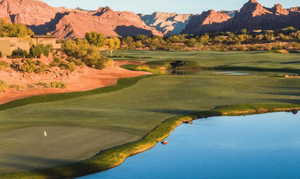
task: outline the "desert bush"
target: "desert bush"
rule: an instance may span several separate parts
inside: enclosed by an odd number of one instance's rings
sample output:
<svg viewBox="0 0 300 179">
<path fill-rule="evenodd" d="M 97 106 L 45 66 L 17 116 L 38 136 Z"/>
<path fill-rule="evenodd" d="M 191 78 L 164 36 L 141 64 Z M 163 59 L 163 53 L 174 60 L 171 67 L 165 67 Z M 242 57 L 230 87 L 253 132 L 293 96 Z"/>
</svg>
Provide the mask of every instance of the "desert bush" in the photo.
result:
<svg viewBox="0 0 300 179">
<path fill-rule="evenodd" d="M 8 88 L 8 86 L 4 81 L 0 80 L 0 92 L 5 92 Z"/>
<path fill-rule="evenodd" d="M 24 89 L 24 87 L 20 85 L 14 84 L 10 85 L 9 84 L 9 88 L 12 88 L 18 90 L 16 91 L 20 91 Z"/>
<path fill-rule="evenodd" d="M 101 69 L 105 67 L 105 64 L 107 60 L 107 58 L 102 55 L 100 49 L 95 46 L 91 45 L 85 40 L 67 40 L 63 45 L 63 47 L 62 47 L 65 53 L 71 57 L 78 59 L 81 59 L 83 63 L 90 67 L 98 69 Z"/>
<path fill-rule="evenodd" d="M 56 57 L 55 56 L 49 65 L 52 67 L 59 66 L 59 64 L 63 63 L 62 62 L 62 60 L 60 58 Z"/>
<path fill-rule="evenodd" d="M 63 82 L 55 81 L 50 83 L 50 88 L 66 88 L 66 86 Z"/>
<path fill-rule="evenodd" d="M 16 48 L 18 49 L 13 50 L 11 56 L 11 58 L 26 58 L 28 56 L 28 52 L 27 51 L 20 48 Z"/>
<path fill-rule="evenodd" d="M 49 56 L 49 54 L 52 50 L 52 46 L 50 45 L 46 45 L 41 44 L 37 45 L 33 45 L 30 49 L 29 52 L 30 57 L 34 57 L 39 58 L 41 57 L 41 55 L 48 56 Z"/>
<path fill-rule="evenodd" d="M 5 69 L 9 67 L 9 64 L 8 63 L 4 61 L 0 61 L 0 70 L 1 70 Z"/>
<path fill-rule="evenodd" d="M 34 85 L 39 86 L 45 88 L 49 88 L 49 85 L 47 83 L 43 82 L 37 82 L 39 83 L 35 83 Z M 33 87 L 34 89 L 34 86 Z"/>
<path fill-rule="evenodd" d="M 17 71 L 27 73 L 39 73 L 44 72 L 48 70 L 48 66 L 42 63 L 41 61 L 37 60 L 28 59 L 24 59 L 20 61 L 15 61 L 11 64 L 11 68 L 15 69 Z"/>
<path fill-rule="evenodd" d="M 73 63 L 77 66 L 83 66 L 84 64 L 80 59 L 72 58 L 74 57 L 70 57 L 65 60 L 71 63 Z"/>
<path fill-rule="evenodd" d="M 73 62 L 61 62 L 58 66 L 59 68 L 73 72 L 76 68 L 76 64 Z"/>
<path fill-rule="evenodd" d="M 33 35 L 34 34 L 29 28 L 24 25 L 19 24 L 15 24 L 9 23 L 3 19 L 1 19 L 0 22 L 0 37 L 28 37 Z"/>
<path fill-rule="evenodd" d="M 55 66 L 65 70 L 68 70 L 72 72 L 76 69 L 76 66 L 82 66 L 84 64 L 81 60 L 70 57 L 65 60 L 61 60 L 60 58 L 56 57 L 55 56 L 53 60 L 50 64 L 51 67 L 55 67 Z"/>
<path fill-rule="evenodd" d="M 34 84 L 34 85 L 39 86 L 43 88 L 64 88 L 67 86 L 62 82 L 58 81 L 55 81 L 53 82 L 48 83 L 44 82 L 39 82 Z"/>
</svg>

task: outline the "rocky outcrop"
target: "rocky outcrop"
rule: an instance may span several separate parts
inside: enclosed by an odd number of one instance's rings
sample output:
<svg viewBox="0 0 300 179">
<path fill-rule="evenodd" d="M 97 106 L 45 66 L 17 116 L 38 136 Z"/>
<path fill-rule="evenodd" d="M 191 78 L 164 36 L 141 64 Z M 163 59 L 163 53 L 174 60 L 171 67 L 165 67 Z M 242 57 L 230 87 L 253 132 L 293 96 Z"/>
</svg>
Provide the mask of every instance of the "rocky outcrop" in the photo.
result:
<svg viewBox="0 0 300 179">
<path fill-rule="evenodd" d="M 108 36 L 120 36 L 155 35 L 159 36 L 166 35 L 170 35 L 182 33 L 199 34 L 210 32 L 231 31 L 238 31 L 245 28 L 249 30 L 260 29 L 278 29 L 290 26 L 300 27 L 300 7 L 295 7 L 286 10 L 282 5 L 278 4 L 271 8 L 266 8 L 256 0 L 250 0 L 238 11 L 218 11 L 210 10 L 197 15 L 187 14 L 165 13 L 154 13 L 150 15 L 138 15 L 132 12 L 120 11 L 114 11 L 109 8 L 99 8 L 98 10 L 90 11 L 79 9 L 74 9 L 58 8 L 52 7 L 39 0 L 0 0 L 0 18 L 4 18 L 13 23 L 17 23 L 24 24 L 31 28 L 36 34 L 52 34 L 59 38 L 68 38 L 83 37 L 86 32 L 98 32 Z"/>
<path fill-rule="evenodd" d="M 156 35 L 160 36 L 163 34 L 153 28 L 149 27 L 142 21 L 138 15 L 130 12 L 122 12 L 114 11 L 109 8 L 101 8 L 95 11 L 89 11 L 60 8 L 54 8 L 39 0 L 2 0 L 0 3 L 0 18 L 3 18 L 7 19 L 13 23 L 25 24 L 38 34 L 52 34 L 59 38 L 64 38 L 83 37 L 86 32 L 90 32 L 92 31 L 102 33 L 107 36 L 133 36 L 141 34 L 146 35 Z"/>
<path fill-rule="evenodd" d="M 272 8 L 272 12 L 276 15 L 289 15 L 290 12 L 286 9 L 285 10 L 281 4 L 277 4 L 273 6 L 275 7 Z"/>
<path fill-rule="evenodd" d="M 157 29 L 159 31 L 168 36 L 169 35 L 179 34 L 185 29 L 187 24 L 189 21 L 192 14 L 184 14 L 168 13 L 160 12 L 156 12 L 150 15 L 146 15 L 140 14 L 140 16 L 142 19 L 147 25 Z"/>
<path fill-rule="evenodd" d="M 193 34 L 199 34 L 209 32 L 215 32 L 220 31 L 224 28 L 224 24 L 223 23 L 227 21 L 231 18 L 227 13 L 220 12 L 212 10 L 204 12 L 200 15 L 196 15 L 192 16 L 184 31 L 184 33 Z"/>
<path fill-rule="evenodd" d="M 242 8 L 238 14 L 227 23 L 228 25 L 222 30 L 236 31 L 245 28 L 249 30 L 260 29 L 268 30 L 273 29 L 280 29 L 288 26 L 292 26 L 299 27 L 300 23 L 298 19 L 300 18 L 300 13 L 296 12 L 292 12 L 288 10 L 283 8 L 282 4 L 277 4 L 272 8 L 267 8 L 262 5 L 256 0 L 251 0 L 245 4 Z"/>
<path fill-rule="evenodd" d="M 249 0 L 235 15 L 229 18 L 225 15 L 215 11 L 211 12 L 206 12 L 202 14 L 191 19 L 191 21 L 184 31 L 185 33 L 200 34 L 210 32 L 218 32 L 233 31 L 233 32 L 240 31 L 241 29 L 256 30 L 254 29 L 271 30 L 280 29 L 289 26 L 300 27 L 300 8 L 296 7 L 296 8 L 285 9 L 281 4 L 277 4 L 271 8 L 266 8 L 256 0 Z"/>
<path fill-rule="evenodd" d="M 65 11 L 65 9 L 63 8 L 56 8 L 52 7 L 41 1 L 37 0 L 2 0 L 0 3 L 0 18 L 4 18 L 8 19 L 12 22 L 17 23 L 29 25 L 29 26 L 34 25 L 40 25 L 50 21 L 55 17 L 57 13 Z"/>
<path fill-rule="evenodd" d="M 122 12 L 114 11 L 108 8 L 101 8 L 95 11 L 73 11 L 63 16 L 55 26 L 55 31 L 52 32 L 52 34 L 60 38 L 84 37 L 85 33 L 93 31 L 101 33 L 107 36 L 130 36 L 145 35 L 149 36 L 153 35 L 162 36 L 162 33 L 153 28 L 149 27 L 141 20 L 139 16 L 131 12 Z"/>
</svg>

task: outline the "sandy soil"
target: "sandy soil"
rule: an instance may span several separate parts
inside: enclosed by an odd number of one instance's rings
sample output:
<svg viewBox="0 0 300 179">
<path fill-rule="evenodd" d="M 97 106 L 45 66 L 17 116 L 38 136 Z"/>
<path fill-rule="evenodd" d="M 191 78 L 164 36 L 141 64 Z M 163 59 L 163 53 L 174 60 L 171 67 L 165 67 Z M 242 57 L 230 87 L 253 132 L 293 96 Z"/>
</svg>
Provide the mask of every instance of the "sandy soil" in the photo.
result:
<svg viewBox="0 0 300 179">
<path fill-rule="evenodd" d="M 10 89 L 5 92 L 0 93 L 0 104 L 2 104 L 15 100 L 38 95 L 60 93 L 86 91 L 94 89 L 108 86 L 113 85 L 121 78 L 125 78 L 146 75 L 151 74 L 147 72 L 137 71 L 130 71 L 120 67 L 123 65 L 130 63 L 126 61 L 118 61 L 120 62 L 115 62 L 115 64 L 102 70 L 98 70 L 86 67 L 81 68 L 81 69 L 66 75 L 59 75 L 55 76 L 47 75 L 41 75 L 29 76 L 17 74 L 9 72 L 0 72 L 1 79 L 6 79 L 6 81 L 13 82 L 13 84 L 19 84 L 23 85 L 41 81 L 62 81 L 66 84 L 66 88 L 62 89 L 44 88 L 27 88 L 22 90 Z"/>
</svg>

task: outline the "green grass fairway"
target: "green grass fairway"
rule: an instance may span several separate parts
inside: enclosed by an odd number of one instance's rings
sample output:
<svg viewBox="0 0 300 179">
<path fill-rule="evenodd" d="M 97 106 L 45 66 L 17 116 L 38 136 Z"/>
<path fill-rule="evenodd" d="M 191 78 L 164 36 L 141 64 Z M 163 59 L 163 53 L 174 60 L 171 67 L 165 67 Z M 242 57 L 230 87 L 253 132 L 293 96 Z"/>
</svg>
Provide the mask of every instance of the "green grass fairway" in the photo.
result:
<svg viewBox="0 0 300 179">
<path fill-rule="evenodd" d="M 97 130 L 89 128 L 73 127 L 38 126 L 40 127 L 31 127 L 14 130 L 0 134 L 1 141 L 0 148 L 1 148 L 0 153 L 1 158 L 0 161 L 0 173 L 11 172 L 18 170 L 23 170 L 25 171 L 29 169 L 45 167 L 50 167 L 67 164 L 71 162 L 77 162 L 92 157 L 102 148 L 112 147 L 123 143 L 123 141 L 136 140 L 137 136 L 123 132 L 106 130 Z M 47 137 L 44 136 L 44 130 L 47 130 Z"/>
<path fill-rule="evenodd" d="M 13 172 L 60 165 L 70 163 L 88 158 L 99 151 L 117 145 L 141 138 L 160 123 L 168 118 L 184 114 L 189 114 L 204 110 L 209 110 L 221 105 L 255 104 L 300 104 L 300 79 L 285 79 L 278 76 L 288 73 L 300 73 L 300 54 L 290 54 L 286 55 L 270 53 L 254 52 L 183 52 L 119 51 L 114 54 L 123 59 L 148 61 L 169 60 L 185 60 L 194 61 L 204 69 L 210 68 L 215 70 L 201 70 L 194 74 L 181 76 L 167 75 L 153 76 L 139 80 L 136 84 L 117 90 L 105 90 L 69 95 L 51 95 L 47 97 L 36 97 L 26 101 L 21 101 L 0 107 L 0 173 Z M 225 75 L 217 71 L 229 71 L 246 72 L 250 75 L 243 76 Z M 49 136 L 44 138 L 42 131 L 47 127 Z M 41 102 L 46 98 L 52 101 L 46 102 Z"/>
</svg>

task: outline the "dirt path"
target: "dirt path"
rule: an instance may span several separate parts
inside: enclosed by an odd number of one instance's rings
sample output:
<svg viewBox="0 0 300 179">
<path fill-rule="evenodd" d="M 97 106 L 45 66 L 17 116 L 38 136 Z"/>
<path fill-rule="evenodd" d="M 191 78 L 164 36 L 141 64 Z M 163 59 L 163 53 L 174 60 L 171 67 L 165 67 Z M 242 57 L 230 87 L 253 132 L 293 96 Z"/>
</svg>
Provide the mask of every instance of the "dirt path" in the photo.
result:
<svg viewBox="0 0 300 179">
<path fill-rule="evenodd" d="M 19 99 L 25 98 L 27 97 L 40 95 L 47 94 L 62 93 L 71 92 L 86 91 L 94 89 L 108 86 L 116 84 L 119 78 L 124 78 L 135 77 L 144 75 L 148 75 L 151 73 L 139 71 L 132 71 L 119 67 L 129 63 L 126 61 L 121 62 L 115 62 L 115 65 L 111 67 L 108 67 L 102 70 L 98 70 L 90 68 L 84 68 L 77 74 L 65 81 L 66 88 L 62 89 L 44 88 L 39 88 L 27 89 L 20 91 L 13 89 L 8 90 L 4 93 L 0 93 L 0 104 L 2 104 Z"/>
</svg>

